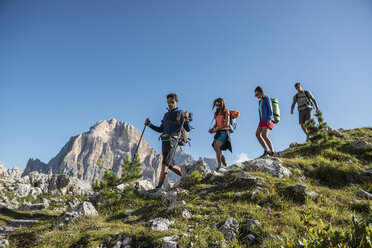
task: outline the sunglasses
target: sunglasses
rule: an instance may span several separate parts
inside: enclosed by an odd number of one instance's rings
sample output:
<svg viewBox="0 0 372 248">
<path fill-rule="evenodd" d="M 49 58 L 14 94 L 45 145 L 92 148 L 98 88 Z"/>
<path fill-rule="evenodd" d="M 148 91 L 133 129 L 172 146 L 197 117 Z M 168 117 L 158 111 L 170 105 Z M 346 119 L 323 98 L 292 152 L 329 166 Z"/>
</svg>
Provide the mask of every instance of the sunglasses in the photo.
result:
<svg viewBox="0 0 372 248">
<path fill-rule="evenodd" d="M 253 96 L 257 97 L 259 96 L 259 95 L 258 93 Z"/>
<path fill-rule="evenodd" d="M 167 101 L 168 104 L 174 104 L 176 102 L 174 101 Z"/>
<path fill-rule="evenodd" d="M 220 104 L 215 104 L 216 108 L 217 107 L 223 106 Z"/>
<path fill-rule="evenodd" d="M 297 86 L 296 89 L 299 89 L 300 87 L 301 86 Z"/>
</svg>

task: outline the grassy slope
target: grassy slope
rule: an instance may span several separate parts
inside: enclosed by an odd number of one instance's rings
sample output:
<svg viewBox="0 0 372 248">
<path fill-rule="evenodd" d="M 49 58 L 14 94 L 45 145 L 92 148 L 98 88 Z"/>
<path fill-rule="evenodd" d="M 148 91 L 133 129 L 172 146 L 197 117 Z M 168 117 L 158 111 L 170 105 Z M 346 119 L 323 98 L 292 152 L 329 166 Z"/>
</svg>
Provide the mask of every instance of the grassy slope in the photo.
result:
<svg viewBox="0 0 372 248">
<path fill-rule="evenodd" d="M 277 247 L 289 240 L 294 241 L 303 236 L 306 230 L 301 220 L 302 210 L 311 209 L 314 220 L 322 219 L 325 224 L 336 230 L 349 231 L 351 224 L 351 214 L 363 219 L 371 213 L 370 201 L 365 200 L 359 203 L 350 203 L 357 198 L 356 193 L 361 187 L 372 194 L 372 180 L 364 175 L 363 170 L 372 168 L 372 148 L 362 151 L 355 151 L 344 145 L 352 140 L 363 139 L 372 143 L 372 128 L 365 128 L 342 131 L 349 139 L 332 138 L 330 146 L 322 149 L 313 148 L 308 144 L 286 150 L 282 159 L 284 165 L 294 173 L 293 177 L 281 179 L 275 178 L 261 172 L 250 173 L 262 178 L 264 190 L 258 196 L 256 200 L 251 200 L 249 196 L 256 182 L 248 181 L 233 182 L 232 177 L 228 175 L 218 181 L 205 180 L 189 189 L 191 194 L 185 196 L 186 208 L 193 213 L 192 219 L 181 219 L 180 214 L 181 208 L 169 213 L 165 212 L 168 206 L 160 201 L 148 199 L 135 195 L 121 203 L 109 208 L 99 209 L 100 216 L 96 218 L 83 218 L 64 228 L 57 228 L 58 219 L 51 217 L 44 212 L 46 218 L 32 227 L 24 228 L 10 236 L 9 240 L 12 247 L 74 247 L 81 244 L 87 247 L 96 247 L 104 242 L 111 244 L 115 243 L 117 232 L 121 235 L 129 235 L 144 247 L 161 247 L 161 237 L 186 233 L 190 236 L 182 236 L 178 241 L 179 247 L 189 247 L 190 242 L 194 242 L 194 247 L 208 247 L 209 243 L 223 241 L 230 247 L 246 247 L 240 242 L 245 234 L 242 228 L 236 241 L 224 241 L 223 235 L 217 230 L 228 217 L 232 217 L 243 223 L 244 219 L 248 217 L 259 220 L 262 225 L 253 231 L 258 240 L 254 247 Z M 308 186 L 309 190 L 317 192 L 319 197 L 308 198 L 304 204 L 294 201 L 286 192 L 286 187 L 297 183 L 302 183 Z M 144 224 L 155 215 L 177 221 L 168 232 L 152 231 Z M 7 220 L 20 214 L 26 214 L 15 211 L 11 214 L 0 211 L 0 220 Z M 135 209 L 135 213 L 126 219 L 123 215 L 124 210 Z M 277 239 L 269 234 L 281 236 L 282 240 Z M 242 192 L 242 197 L 235 196 L 236 192 Z M 205 194 L 199 194 L 202 190 L 207 190 Z M 42 239 L 38 238 L 42 234 Z"/>
</svg>

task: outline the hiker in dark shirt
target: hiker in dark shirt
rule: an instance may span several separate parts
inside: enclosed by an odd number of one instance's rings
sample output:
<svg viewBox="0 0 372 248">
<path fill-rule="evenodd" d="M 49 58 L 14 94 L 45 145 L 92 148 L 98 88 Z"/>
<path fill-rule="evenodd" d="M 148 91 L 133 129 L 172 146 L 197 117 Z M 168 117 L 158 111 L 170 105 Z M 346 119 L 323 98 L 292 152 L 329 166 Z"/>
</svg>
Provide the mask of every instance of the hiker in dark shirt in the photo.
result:
<svg viewBox="0 0 372 248">
<path fill-rule="evenodd" d="M 229 110 L 227 110 L 225 102 L 222 98 L 218 98 L 214 100 L 212 110 L 216 107 L 216 112 L 214 113 L 215 125 L 209 131 L 209 133 L 216 133 L 212 145 L 215 151 L 218 164 L 217 171 L 221 168 L 221 163 L 227 168 L 227 163 L 226 159 L 222 153 L 223 150 L 228 150 L 232 151 L 231 145 L 230 134 L 230 114 Z"/>
<path fill-rule="evenodd" d="M 312 118 L 312 114 L 313 104 L 316 108 L 316 110 L 318 110 L 318 106 L 317 102 L 311 93 L 311 92 L 303 90 L 302 86 L 300 82 L 295 83 L 295 87 L 298 92 L 293 98 L 293 101 L 291 107 L 291 114 L 293 114 L 293 111 L 296 103 L 298 104 L 299 120 L 299 125 L 300 123 L 302 129 L 305 133 L 307 136 L 307 140 L 308 138 L 308 133 L 305 124 L 306 121 L 311 119 Z"/>
<path fill-rule="evenodd" d="M 269 97 L 264 93 L 263 89 L 259 86 L 255 88 L 254 95 L 254 96 L 261 100 L 259 100 L 259 119 L 260 117 L 259 125 L 256 132 L 256 136 L 259 142 L 264 149 L 264 153 L 261 157 L 268 155 L 272 156 L 273 154 L 274 156 L 274 148 L 272 143 L 268 136 L 269 131 L 273 129 L 274 123 L 274 117 L 273 112 L 272 103 Z M 269 147 L 270 151 L 267 150 L 267 147 Z"/>
<path fill-rule="evenodd" d="M 185 117 L 184 127 L 187 132 L 191 131 L 191 126 L 189 120 L 189 113 L 185 111 L 185 113 L 177 108 L 178 98 L 175 93 L 167 94 L 168 112 L 164 116 L 161 124 L 159 127 L 152 124 L 148 117 L 145 122 L 145 124 L 157 132 L 162 133 L 160 137 L 162 142 L 162 152 L 163 158 L 162 163 L 162 167 L 158 186 L 155 188 L 161 188 L 168 173 L 168 168 L 174 172 L 181 177 L 181 170 L 175 163 L 173 156 L 173 149 L 177 149 L 176 141 L 173 135 L 179 132 L 182 124 L 182 122 Z"/>
</svg>

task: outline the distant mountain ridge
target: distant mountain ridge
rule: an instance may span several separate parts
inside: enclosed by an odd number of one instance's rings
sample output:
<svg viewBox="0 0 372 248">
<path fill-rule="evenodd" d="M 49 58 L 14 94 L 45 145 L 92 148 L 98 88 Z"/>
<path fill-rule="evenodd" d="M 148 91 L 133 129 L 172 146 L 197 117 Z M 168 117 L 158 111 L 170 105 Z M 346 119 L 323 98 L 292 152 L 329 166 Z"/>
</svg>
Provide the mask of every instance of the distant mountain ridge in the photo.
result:
<svg viewBox="0 0 372 248">
<path fill-rule="evenodd" d="M 132 125 L 112 118 L 113 119 L 99 121 L 91 127 L 89 131 L 72 137 L 63 147 L 58 154 L 47 163 L 42 162 L 38 159 L 29 159 L 22 176 L 27 176 L 30 172 L 35 171 L 46 174 L 65 174 L 85 180 L 90 181 L 100 180 L 104 174 L 105 170 L 111 170 L 121 175 L 121 168 L 120 163 L 127 153 L 133 154 L 134 153 L 141 134 L 139 130 Z M 157 154 L 155 150 L 149 146 L 144 137 L 138 151 L 141 162 L 143 162 L 143 169 L 144 179 L 150 179 L 155 185 L 157 182 L 162 158 L 162 154 Z M 194 160 L 192 156 L 177 150 L 175 157 L 176 163 L 179 165 L 185 163 L 192 163 Z M 170 172 L 169 180 L 174 181 L 179 178 Z M 211 163 L 212 167 L 215 164 Z M 98 159 L 100 162 L 98 166 Z M 213 161 L 213 159 L 208 160 Z"/>
</svg>

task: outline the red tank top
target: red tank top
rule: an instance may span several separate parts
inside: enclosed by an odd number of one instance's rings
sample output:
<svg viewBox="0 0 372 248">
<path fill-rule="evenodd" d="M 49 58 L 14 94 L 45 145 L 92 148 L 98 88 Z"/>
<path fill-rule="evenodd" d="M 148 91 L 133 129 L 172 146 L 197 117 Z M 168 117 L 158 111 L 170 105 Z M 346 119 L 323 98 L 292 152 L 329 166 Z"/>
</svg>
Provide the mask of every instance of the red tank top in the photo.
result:
<svg viewBox="0 0 372 248">
<path fill-rule="evenodd" d="M 220 113 L 216 115 L 215 115 L 214 119 L 215 118 L 217 124 L 217 128 L 219 128 L 225 125 L 227 121 L 227 116 L 229 116 L 230 115 L 229 110 L 226 110 L 225 114 L 224 115 Z M 226 127 L 222 129 L 225 130 L 229 130 L 229 126 L 226 126 Z"/>
</svg>

